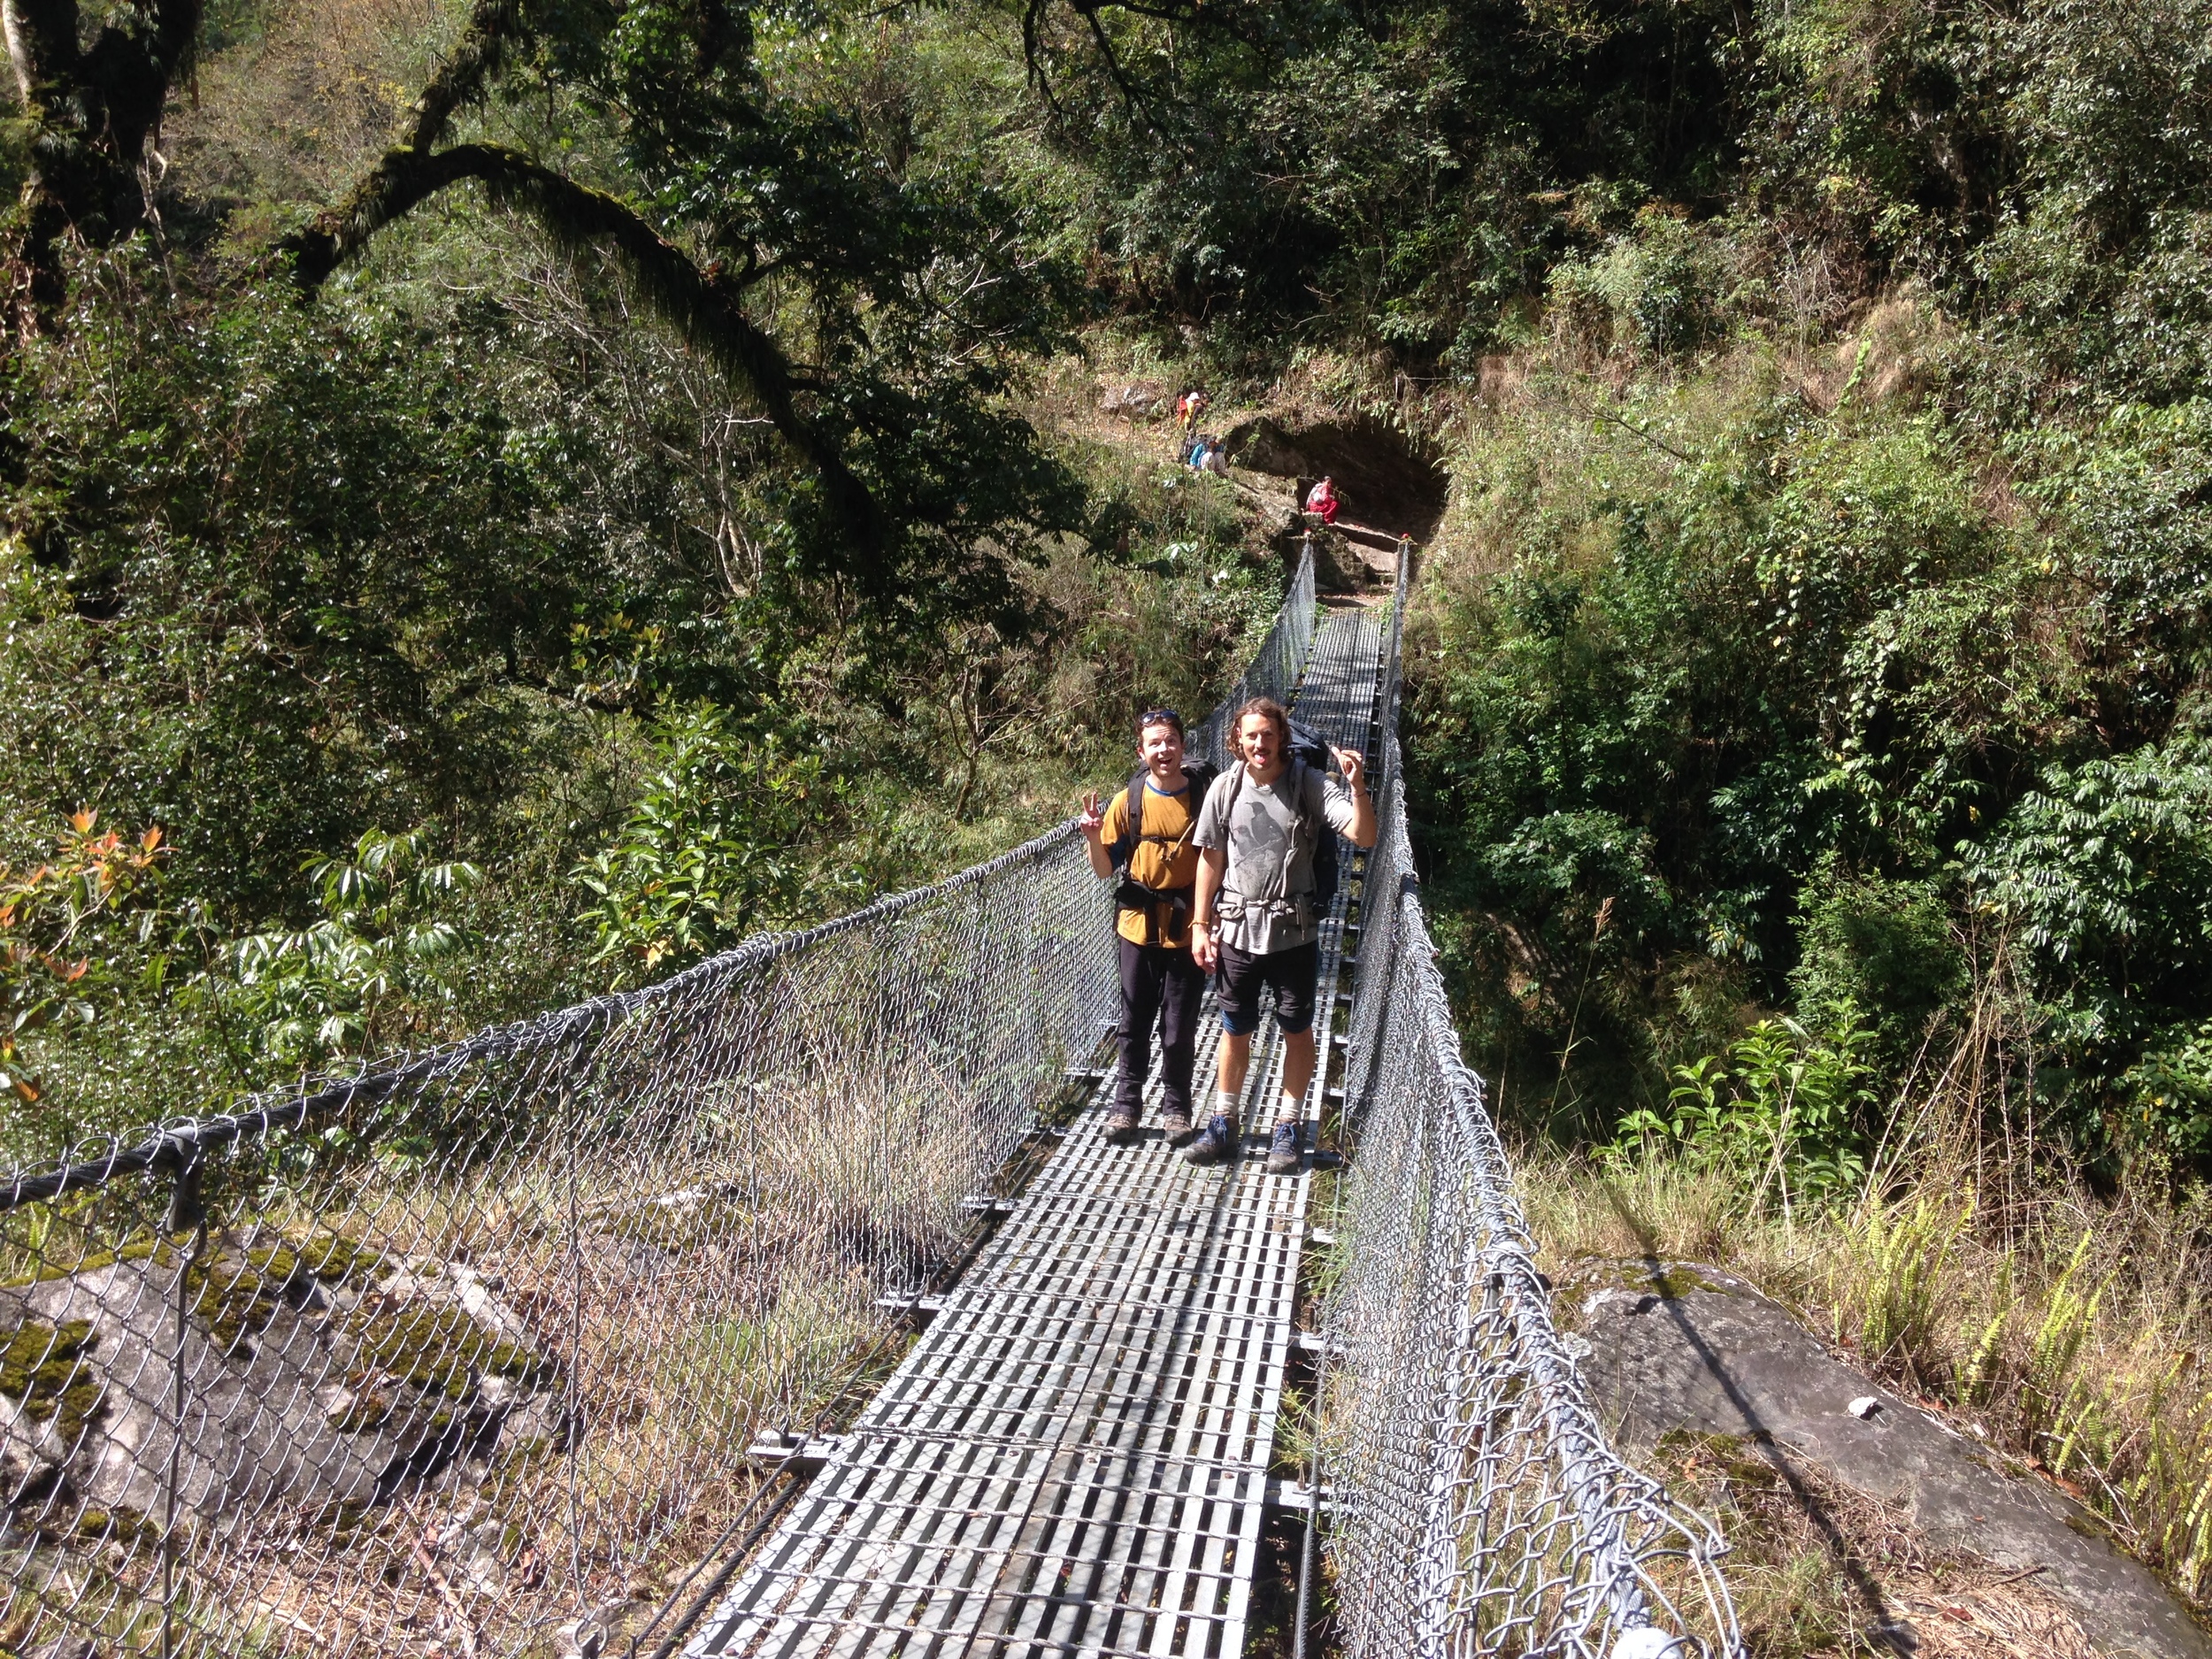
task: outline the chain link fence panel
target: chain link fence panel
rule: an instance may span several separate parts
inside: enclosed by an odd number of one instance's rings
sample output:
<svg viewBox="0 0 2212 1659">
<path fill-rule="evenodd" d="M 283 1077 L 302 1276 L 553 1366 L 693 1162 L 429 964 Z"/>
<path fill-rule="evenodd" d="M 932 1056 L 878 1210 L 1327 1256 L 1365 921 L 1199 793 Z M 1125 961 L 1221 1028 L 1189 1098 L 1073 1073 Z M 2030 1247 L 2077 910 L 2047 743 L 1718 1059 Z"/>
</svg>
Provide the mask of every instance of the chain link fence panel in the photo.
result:
<svg viewBox="0 0 2212 1659">
<path fill-rule="evenodd" d="M 1229 760 L 1229 727 L 1238 707 L 1253 697 L 1266 696 L 1286 704 L 1301 680 L 1316 632 L 1316 598 L 1314 557 L 1310 538 L 1303 547 L 1289 591 L 1265 640 L 1233 691 L 1214 710 L 1207 720 L 1187 733 L 1187 750 L 1192 757 L 1225 768 Z"/>
<path fill-rule="evenodd" d="M 1343 1102 L 1352 1154 L 1338 1225 L 1340 1270 L 1324 1307 L 1320 1470 L 1335 1513 L 1328 1546 L 1336 1572 L 1338 1647 L 1347 1659 L 1508 1655 L 1604 1659 L 1704 1659 L 1743 1651 L 1719 1567 L 1725 1540 L 1615 1454 L 1559 1333 L 1480 1079 L 1465 1066 L 1420 900 L 1409 839 L 1396 724 L 1399 656 L 1409 564 L 1402 550 L 1386 672 L 1378 841 L 1368 861 Z"/>
</svg>

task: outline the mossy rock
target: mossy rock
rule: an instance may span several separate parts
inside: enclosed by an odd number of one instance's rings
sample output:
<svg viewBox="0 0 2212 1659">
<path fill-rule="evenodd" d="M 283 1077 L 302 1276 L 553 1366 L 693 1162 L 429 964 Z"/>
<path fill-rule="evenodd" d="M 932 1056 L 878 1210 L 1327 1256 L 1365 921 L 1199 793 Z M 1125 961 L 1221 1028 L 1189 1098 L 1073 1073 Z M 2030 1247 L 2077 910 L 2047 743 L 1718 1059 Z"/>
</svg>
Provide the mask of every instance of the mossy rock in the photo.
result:
<svg viewBox="0 0 2212 1659">
<path fill-rule="evenodd" d="M 557 1363 L 529 1348 L 497 1339 L 457 1305 L 434 1307 L 362 1307 L 349 1316 L 346 1328 L 358 1344 L 356 1369 L 348 1379 L 350 1386 L 371 1389 L 379 1376 L 388 1377 L 421 1392 L 462 1403 L 474 1398 L 480 1378 L 496 1375 L 534 1389 L 549 1386 L 560 1379 Z M 390 1411 L 376 1414 L 365 1410 L 352 1432 L 377 1426 Z"/>
<path fill-rule="evenodd" d="M 88 1544 L 112 1542 L 133 1548 L 158 1548 L 164 1532 L 159 1523 L 125 1505 L 108 1509 L 87 1509 L 77 1516 L 73 1528 L 76 1541 Z"/>
<path fill-rule="evenodd" d="M 227 1357 L 248 1352 L 250 1338 L 266 1329 L 282 1308 L 299 1305 L 314 1284 L 334 1284 L 373 1275 L 384 1265 L 380 1252 L 326 1233 L 307 1239 L 249 1246 L 241 1252 L 226 1247 L 213 1251 L 187 1274 L 193 1315 L 204 1323 Z"/>
<path fill-rule="evenodd" d="M 26 1320 L 7 1333 L 0 1346 L 0 1393 L 21 1401 L 24 1414 L 36 1422 L 54 1420 L 64 1445 L 73 1448 L 104 1409 L 104 1388 L 92 1365 L 89 1354 L 96 1340 L 90 1320 L 68 1321 L 58 1326 Z"/>
<path fill-rule="evenodd" d="M 89 1253 L 66 1260 L 42 1261 L 35 1271 L 0 1280 L 0 1288 L 19 1288 L 103 1271 L 120 1262 L 138 1262 L 159 1256 L 165 1261 L 173 1259 L 173 1247 L 153 1236 L 129 1240 L 113 1249 Z"/>
<path fill-rule="evenodd" d="M 1693 1291 L 1703 1291 L 1717 1294 L 1729 1294 L 1729 1287 L 1680 1263 L 1671 1263 L 1647 1271 L 1645 1278 L 1652 1291 L 1667 1301 L 1678 1301 Z"/>
<path fill-rule="evenodd" d="M 356 1394 L 351 1402 L 331 1417 L 332 1426 L 339 1432 L 351 1434 L 373 1432 L 388 1421 L 398 1405 L 392 1394 L 386 1390 L 372 1389 Z"/>
<path fill-rule="evenodd" d="M 498 1469 L 503 1472 L 519 1471 L 556 1453 L 559 1448 L 559 1443 L 554 1436 L 536 1435 L 510 1440 L 503 1437 L 498 1451 Z"/>
</svg>

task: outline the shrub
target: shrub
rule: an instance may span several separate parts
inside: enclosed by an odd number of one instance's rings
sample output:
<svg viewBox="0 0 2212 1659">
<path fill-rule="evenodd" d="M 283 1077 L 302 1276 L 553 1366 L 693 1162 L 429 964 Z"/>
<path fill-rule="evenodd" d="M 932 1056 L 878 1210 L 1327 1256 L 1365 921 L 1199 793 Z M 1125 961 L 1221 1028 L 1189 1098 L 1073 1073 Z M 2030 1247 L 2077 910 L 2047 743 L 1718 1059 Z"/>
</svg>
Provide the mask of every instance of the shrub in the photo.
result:
<svg viewBox="0 0 2212 1659">
<path fill-rule="evenodd" d="M 1932 884 L 1847 874 L 1832 856 L 1819 866 L 1800 894 L 1797 928 L 1800 961 L 1788 978 L 1800 1018 L 1816 1027 L 1864 1020 L 1883 1058 L 1893 1065 L 1909 1059 L 1928 1033 L 1931 1023 L 1965 987 L 1964 956 L 1953 935 L 1950 910 Z"/>
</svg>

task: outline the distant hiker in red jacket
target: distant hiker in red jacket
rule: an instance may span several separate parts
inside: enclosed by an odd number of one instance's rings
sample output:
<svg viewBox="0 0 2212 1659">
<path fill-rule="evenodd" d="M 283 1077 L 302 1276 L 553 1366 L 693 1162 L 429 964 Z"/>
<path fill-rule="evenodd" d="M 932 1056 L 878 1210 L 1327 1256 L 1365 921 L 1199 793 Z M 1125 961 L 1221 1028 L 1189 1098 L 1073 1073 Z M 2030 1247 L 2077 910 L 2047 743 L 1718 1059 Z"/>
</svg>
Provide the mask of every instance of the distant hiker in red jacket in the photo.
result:
<svg viewBox="0 0 2212 1659">
<path fill-rule="evenodd" d="M 1340 505 L 1329 475 L 1324 475 L 1311 489 L 1305 503 L 1305 510 L 1320 517 L 1325 526 L 1334 526 Z"/>
</svg>

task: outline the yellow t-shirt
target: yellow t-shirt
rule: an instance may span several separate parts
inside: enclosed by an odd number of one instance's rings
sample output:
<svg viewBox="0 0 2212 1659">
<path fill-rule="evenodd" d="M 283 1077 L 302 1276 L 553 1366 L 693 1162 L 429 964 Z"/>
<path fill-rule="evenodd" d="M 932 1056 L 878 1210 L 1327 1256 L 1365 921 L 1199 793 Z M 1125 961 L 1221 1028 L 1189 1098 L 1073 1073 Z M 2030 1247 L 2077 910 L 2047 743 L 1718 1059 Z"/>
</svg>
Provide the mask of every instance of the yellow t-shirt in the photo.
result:
<svg viewBox="0 0 2212 1659">
<path fill-rule="evenodd" d="M 1146 837 L 1133 847 L 1125 874 L 1133 881 L 1156 890 L 1194 887 L 1201 856 L 1190 838 L 1201 797 L 1194 786 L 1176 795 L 1162 795 L 1148 780 L 1142 788 L 1141 830 Z M 1180 928 L 1170 933 L 1171 906 L 1163 904 L 1150 907 L 1150 911 L 1120 909 L 1116 925 L 1119 936 L 1137 944 L 1157 943 L 1178 949 L 1187 947 L 1187 907 Z M 1118 792 L 1106 810 L 1099 833 L 1109 847 L 1119 840 L 1126 828 L 1130 790 Z"/>
</svg>

